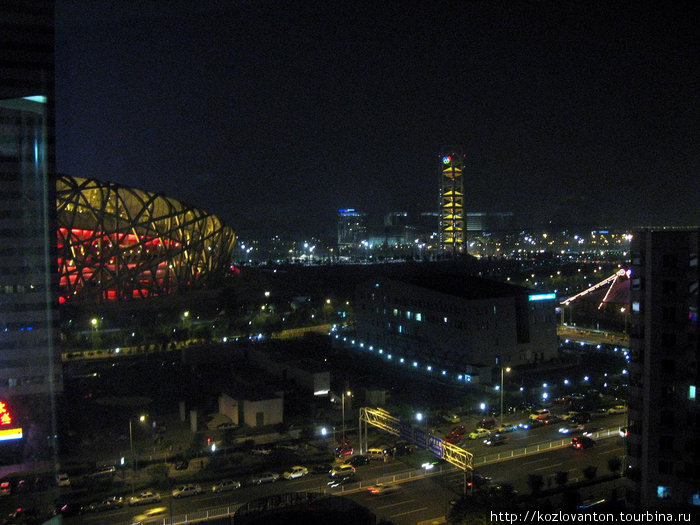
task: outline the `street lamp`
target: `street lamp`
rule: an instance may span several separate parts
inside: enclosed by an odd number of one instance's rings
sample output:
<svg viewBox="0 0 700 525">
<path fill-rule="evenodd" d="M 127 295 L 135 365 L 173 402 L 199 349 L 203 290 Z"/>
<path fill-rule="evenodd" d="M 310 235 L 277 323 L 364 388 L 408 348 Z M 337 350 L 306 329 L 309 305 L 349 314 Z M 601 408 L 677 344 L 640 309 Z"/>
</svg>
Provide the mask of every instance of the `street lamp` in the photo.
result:
<svg viewBox="0 0 700 525">
<path fill-rule="evenodd" d="M 345 400 L 346 394 L 349 398 L 350 397 L 352 396 L 352 392 L 348 390 L 347 392 L 343 391 L 341 395 L 342 405 L 342 434 L 343 446 L 345 443 Z"/>
<path fill-rule="evenodd" d="M 96 318 L 92 318 L 90 322 L 91 322 L 92 328 L 92 342 L 93 350 L 95 347 L 95 336 L 97 329 L 98 319 Z"/>
<path fill-rule="evenodd" d="M 504 404 L 504 372 L 510 372 L 512 368 L 508 367 L 503 368 L 501 365 L 501 371 L 500 394 L 500 425 L 503 426 Z"/>
<path fill-rule="evenodd" d="M 136 463 L 134 450 L 133 439 L 133 434 L 132 419 L 130 416 L 129 421 L 129 431 L 130 449 L 132 461 L 132 468 L 135 474 L 136 470 Z M 146 416 L 142 414 L 139 418 L 139 422 L 145 422 Z M 133 475 L 132 477 L 132 481 L 131 485 L 132 489 L 132 497 L 134 492 L 133 485 Z"/>
</svg>

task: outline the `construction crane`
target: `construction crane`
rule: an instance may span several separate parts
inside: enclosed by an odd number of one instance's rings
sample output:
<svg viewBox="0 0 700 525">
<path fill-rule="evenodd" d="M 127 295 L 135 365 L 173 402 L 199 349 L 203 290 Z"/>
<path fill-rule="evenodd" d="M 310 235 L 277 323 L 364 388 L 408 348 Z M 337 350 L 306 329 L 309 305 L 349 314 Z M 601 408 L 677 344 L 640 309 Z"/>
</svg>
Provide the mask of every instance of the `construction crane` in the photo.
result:
<svg viewBox="0 0 700 525">
<path fill-rule="evenodd" d="M 564 306 L 569 306 L 571 303 L 579 298 L 589 294 L 605 286 L 609 283 L 611 283 L 604 297 L 597 308 L 601 310 L 610 294 L 613 287 L 620 278 L 625 277 L 629 278 L 631 274 L 631 270 L 627 269 L 619 269 L 616 273 L 581 292 L 559 303 Z"/>
</svg>

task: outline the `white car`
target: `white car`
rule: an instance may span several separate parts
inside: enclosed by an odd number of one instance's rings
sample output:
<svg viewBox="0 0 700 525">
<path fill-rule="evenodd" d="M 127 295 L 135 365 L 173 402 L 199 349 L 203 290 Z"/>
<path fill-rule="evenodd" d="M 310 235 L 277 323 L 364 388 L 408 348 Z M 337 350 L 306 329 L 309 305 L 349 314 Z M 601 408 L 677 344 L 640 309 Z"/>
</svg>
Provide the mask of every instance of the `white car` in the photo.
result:
<svg viewBox="0 0 700 525">
<path fill-rule="evenodd" d="M 580 424 L 570 423 L 558 429 L 558 432 L 563 434 L 576 433 L 582 431 L 584 427 L 584 425 Z"/>
<path fill-rule="evenodd" d="M 172 491 L 172 498 L 179 498 L 191 496 L 198 495 L 202 493 L 202 489 L 199 485 L 189 484 L 179 486 Z"/>
<path fill-rule="evenodd" d="M 158 503 L 161 501 L 161 497 L 159 493 L 155 493 L 150 491 L 145 491 L 147 492 L 142 492 L 136 496 L 132 496 L 129 500 L 129 505 L 131 506 L 147 504 L 154 503 Z"/>
<path fill-rule="evenodd" d="M 212 486 L 212 491 L 216 493 L 221 492 L 229 491 L 237 489 L 241 487 L 241 482 L 228 479 L 224 479 Z"/>
<path fill-rule="evenodd" d="M 249 483 L 259 485 L 265 483 L 272 483 L 276 482 L 279 478 L 279 474 L 270 472 L 266 472 L 252 477 Z"/>
<path fill-rule="evenodd" d="M 299 478 L 305 476 L 309 473 L 307 467 L 301 466 L 294 466 L 289 469 L 290 470 L 283 473 L 283 479 L 289 480 Z"/>
</svg>

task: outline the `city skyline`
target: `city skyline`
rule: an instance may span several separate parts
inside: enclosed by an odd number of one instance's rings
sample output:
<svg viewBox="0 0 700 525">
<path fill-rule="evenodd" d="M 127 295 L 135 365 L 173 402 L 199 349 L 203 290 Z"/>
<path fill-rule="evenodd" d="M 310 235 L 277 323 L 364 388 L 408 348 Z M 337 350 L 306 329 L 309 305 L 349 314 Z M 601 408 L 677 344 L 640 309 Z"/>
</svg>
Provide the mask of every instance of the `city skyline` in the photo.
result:
<svg viewBox="0 0 700 525">
<path fill-rule="evenodd" d="M 522 225 L 543 224 L 562 211 L 604 226 L 698 223 L 698 143 L 694 136 L 698 120 L 695 21 L 680 8 L 645 12 L 635 6 L 608 3 L 514 2 L 448 3 L 405 12 L 398 6 L 362 4 L 208 2 L 203 4 L 134 2 L 125 5 L 79 2 L 57 2 L 57 168 L 76 177 L 93 177 L 167 194 L 216 214 L 237 231 L 326 230 L 332 233 L 338 208 L 355 207 L 374 215 L 405 209 L 438 210 L 438 159 L 445 144 L 458 144 L 465 152 L 465 210 L 483 212 L 514 211 Z"/>
</svg>

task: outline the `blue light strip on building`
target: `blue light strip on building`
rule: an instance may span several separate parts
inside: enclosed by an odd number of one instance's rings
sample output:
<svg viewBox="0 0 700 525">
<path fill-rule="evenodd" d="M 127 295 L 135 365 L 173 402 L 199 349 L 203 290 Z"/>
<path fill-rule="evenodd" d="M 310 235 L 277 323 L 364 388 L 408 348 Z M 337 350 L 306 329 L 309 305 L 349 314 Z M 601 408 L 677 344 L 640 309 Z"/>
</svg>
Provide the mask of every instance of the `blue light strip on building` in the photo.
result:
<svg viewBox="0 0 700 525">
<path fill-rule="evenodd" d="M 528 298 L 529 301 L 537 301 L 548 300 L 552 300 L 556 299 L 556 294 L 554 293 L 549 293 L 547 294 L 540 294 L 530 295 Z"/>
</svg>

